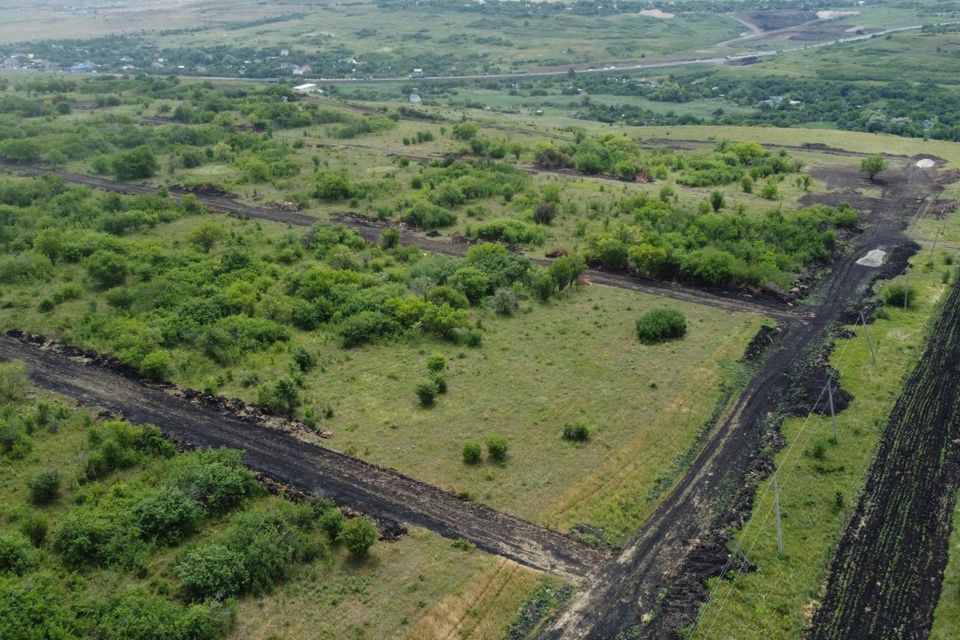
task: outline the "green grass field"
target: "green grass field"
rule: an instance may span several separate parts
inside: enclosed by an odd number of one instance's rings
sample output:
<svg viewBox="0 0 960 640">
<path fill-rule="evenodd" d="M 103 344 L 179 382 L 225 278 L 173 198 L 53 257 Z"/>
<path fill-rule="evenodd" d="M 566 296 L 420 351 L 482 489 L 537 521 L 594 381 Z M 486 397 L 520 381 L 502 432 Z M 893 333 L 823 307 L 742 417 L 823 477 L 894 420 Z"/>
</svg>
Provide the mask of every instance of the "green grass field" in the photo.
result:
<svg viewBox="0 0 960 640">
<path fill-rule="evenodd" d="M 868 328 L 877 349 L 878 364 L 874 366 L 860 326 L 851 339 L 838 340 L 830 362 L 840 373 L 840 383 L 854 396 L 849 408 L 837 415 L 837 441 L 832 440 L 830 418 L 816 415 L 785 420 L 781 429 L 787 446 L 775 456 L 779 471 L 785 556 L 777 558 L 771 479 L 760 484 L 751 520 L 736 536 L 736 546 L 758 570 L 727 580 L 711 580 L 711 600 L 702 608 L 694 637 L 706 639 L 798 637 L 811 619 L 832 553 L 854 504 L 886 421 L 887 413 L 898 395 L 902 379 L 908 374 L 923 346 L 927 324 L 948 288 L 942 277 L 947 269 L 955 278 L 955 269 L 944 264 L 945 257 L 956 253 L 939 251 L 928 268 L 926 252 L 916 255 L 910 282 L 919 292 L 914 309 L 883 308 L 888 317 L 879 319 Z"/>
</svg>

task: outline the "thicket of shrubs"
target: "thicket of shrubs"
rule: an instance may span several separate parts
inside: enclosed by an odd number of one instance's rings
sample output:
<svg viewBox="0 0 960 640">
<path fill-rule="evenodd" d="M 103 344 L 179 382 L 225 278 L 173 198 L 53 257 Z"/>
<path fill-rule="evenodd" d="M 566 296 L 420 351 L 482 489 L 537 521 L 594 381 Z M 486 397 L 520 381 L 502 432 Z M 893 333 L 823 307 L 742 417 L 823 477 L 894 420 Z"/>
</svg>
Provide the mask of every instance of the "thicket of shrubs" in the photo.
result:
<svg viewBox="0 0 960 640">
<path fill-rule="evenodd" d="M 636 322 L 636 331 L 638 339 L 645 344 L 654 344 L 683 337 L 686 333 L 687 325 L 684 315 L 677 310 L 666 308 L 658 308 L 650 311 L 642 315 Z"/>
<path fill-rule="evenodd" d="M 227 450 L 198 451 L 177 455 L 155 428 L 114 421 L 96 424 L 85 414 L 73 414 L 43 401 L 17 402 L 0 412 L 4 421 L 31 426 L 19 434 L 30 442 L 60 429 L 88 433 L 74 464 L 27 475 L 25 498 L 36 508 L 16 509 L 0 528 L 0 638 L 135 638 L 165 640 L 213 640 L 227 636 L 236 616 L 235 596 L 267 593 L 296 573 L 298 565 L 328 556 L 333 544 L 341 544 L 359 559 L 365 556 L 379 535 L 373 523 L 362 517 L 348 519 L 328 501 L 317 499 L 296 504 L 279 501 L 268 507 L 256 501 L 266 493 L 240 461 L 242 452 Z M 168 577 L 142 582 L 142 586 L 127 586 L 127 575 L 142 577 L 153 571 L 162 547 L 176 547 Z M 61 502 L 67 509 L 59 514 L 48 537 L 49 505 L 61 491 L 70 492 Z M 228 523 L 225 529 L 194 544 L 190 542 L 214 518 Z M 100 456 L 117 464 L 96 464 L 97 476 L 91 477 L 89 460 Z M 80 575 L 96 569 L 98 580 L 80 579 Z"/>
</svg>

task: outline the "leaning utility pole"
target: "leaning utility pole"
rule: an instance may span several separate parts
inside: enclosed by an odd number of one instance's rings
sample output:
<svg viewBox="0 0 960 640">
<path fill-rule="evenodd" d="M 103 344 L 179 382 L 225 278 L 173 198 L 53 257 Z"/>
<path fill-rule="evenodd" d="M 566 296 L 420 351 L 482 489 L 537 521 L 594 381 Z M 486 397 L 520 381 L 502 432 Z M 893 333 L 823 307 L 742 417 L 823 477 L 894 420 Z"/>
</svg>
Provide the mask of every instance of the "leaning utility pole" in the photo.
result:
<svg viewBox="0 0 960 640">
<path fill-rule="evenodd" d="M 773 480 L 774 497 L 775 519 L 777 542 L 777 553 L 778 557 L 783 557 L 783 546 L 781 522 L 780 502 L 780 498 L 778 480 L 778 473 L 775 473 Z"/>
<path fill-rule="evenodd" d="M 860 313 L 860 319 L 863 325 L 865 338 L 872 357 L 873 364 L 876 365 L 877 361 L 876 355 L 872 341 L 870 337 L 867 325 L 862 310 Z"/>
</svg>

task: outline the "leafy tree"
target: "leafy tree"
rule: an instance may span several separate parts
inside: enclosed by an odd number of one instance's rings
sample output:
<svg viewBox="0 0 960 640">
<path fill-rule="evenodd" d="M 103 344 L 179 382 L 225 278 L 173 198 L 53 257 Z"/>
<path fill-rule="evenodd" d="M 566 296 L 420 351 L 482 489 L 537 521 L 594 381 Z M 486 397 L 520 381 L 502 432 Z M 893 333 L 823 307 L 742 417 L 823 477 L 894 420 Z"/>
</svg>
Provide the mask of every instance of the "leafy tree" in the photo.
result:
<svg viewBox="0 0 960 640">
<path fill-rule="evenodd" d="M 28 482 L 29 496 L 30 502 L 36 506 L 42 506 L 50 504 L 56 501 L 59 497 L 61 485 L 61 477 L 59 472 L 55 470 L 47 470 L 31 478 Z"/>
<path fill-rule="evenodd" d="M 187 240 L 201 249 L 204 253 L 208 253 L 214 246 L 225 234 L 224 230 L 222 226 L 213 222 L 206 221 L 199 224 L 192 229 L 187 236 Z"/>
<path fill-rule="evenodd" d="M 426 296 L 426 300 L 436 305 L 441 306 L 445 304 L 457 309 L 467 308 L 470 303 L 468 298 L 461 292 L 449 285 L 442 285 L 429 290 Z"/>
<path fill-rule="evenodd" d="M 452 134 L 455 139 L 466 141 L 473 139 L 478 134 L 479 130 L 478 126 L 476 124 L 468 122 L 462 122 L 453 126 L 452 130 Z"/>
<path fill-rule="evenodd" d="M 654 344 L 668 340 L 683 337 L 688 329 L 685 317 L 678 311 L 666 308 L 661 308 L 647 312 L 636 321 L 636 330 L 638 338 L 643 344 Z"/>
<path fill-rule="evenodd" d="M 0 145 L 0 158 L 8 160 L 20 164 L 24 164 L 36 162 L 41 159 L 42 148 L 36 141 L 26 138 L 16 138 L 3 141 Z"/>
<path fill-rule="evenodd" d="M 877 174 L 887 169 L 888 166 L 886 161 L 881 155 L 874 155 L 862 159 L 861 161 L 860 168 L 861 172 L 867 175 L 868 179 L 873 181 Z"/>
<path fill-rule="evenodd" d="M 158 381 L 165 379 L 169 373 L 172 362 L 171 358 L 168 352 L 164 350 L 156 350 L 147 354 L 141 361 L 139 370 L 142 375 L 149 380 Z"/>
<path fill-rule="evenodd" d="M 158 164 L 152 148 L 146 146 L 141 146 L 121 154 L 113 160 L 113 170 L 118 180 L 130 180 L 151 178 L 158 170 Z"/>
<path fill-rule="evenodd" d="M 101 249 L 96 251 L 86 259 L 85 264 L 86 270 L 96 288 L 105 289 L 121 285 L 125 282 L 128 272 L 127 263 L 123 256 L 111 251 Z"/>
<path fill-rule="evenodd" d="M 313 196 L 321 200 L 330 201 L 341 200 L 351 198 L 356 195 L 356 189 L 342 173 L 334 172 L 327 172 L 320 175 Z"/>
<path fill-rule="evenodd" d="M 470 266 L 464 266 L 459 269 L 448 279 L 448 283 L 466 296 L 471 303 L 475 303 L 482 299 L 487 292 L 490 286 L 490 280 L 488 275 L 476 267 Z"/>
<path fill-rule="evenodd" d="M 498 436 L 492 436 L 487 439 L 487 444 L 488 454 L 493 461 L 498 462 L 502 462 L 506 460 L 508 448 L 507 440 L 502 436 L 496 435 Z"/>
<path fill-rule="evenodd" d="M 462 455 L 464 463 L 470 465 L 476 464 L 480 462 L 482 454 L 482 451 L 480 443 L 471 441 L 466 443 L 463 448 Z"/>
<path fill-rule="evenodd" d="M 258 394 L 258 404 L 270 410 L 287 416 L 292 417 L 300 403 L 300 397 L 299 388 L 291 377 L 281 377 L 271 385 L 264 385 L 260 387 Z"/>
<path fill-rule="evenodd" d="M 470 321 L 466 309 L 456 309 L 446 304 L 438 306 L 432 304 L 427 307 L 421 322 L 423 330 L 443 338 L 451 338 L 456 330 L 466 327 Z"/>
<path fill-rule="evenodd" d="M 64 250 L 64 240 L 62 232 L 58 229 L 52 228 L 47 228 L 40 231 L 34 239 L 33 246 L 34 250 L 45 256 L 55 265 Z"/>
<path fill-rule="evenodd" d="M 236 507 L 252 493 L 255 487 L 253 476 L 241 463 L 242 452 L 228 449 L 221 449 L 181 455 L 174 459 L 172 473 L 172 484 L 201 505 L 207 513 L 222 514 Z"/>
<path fill-rule="evenodd" d="M 776 184 L 771 181 L 767 181 L 764 185 L 761 190 L 761 196 L 766 199 L 771 200 L 776 200 L 779 196 L 779 190 Z"/>
<path fill-rule="evenodd" d="M 342 340 L 343 346 L 348 348 L 369 342 L 379 337 L 394 333 L 398 328 L 396 321 L 382 312 L 376 311 L 362 311 L 342 321 L 339 330 L 339 334 Z"/>
<path fill-rule="evenodd" d="M 376 541 L 378 536 L 378 532 L 376 527 L 370 520 L 361 516 L 349 519 L 345 522 L 338 536 L 337 540 L 345 545 L 350 552 L 356 557 L 361 558 L 367 556 L 371 547 Z"/>
<path fill-rule="evenodd" d="M 548 268 L 549 273 L 557 284 L 558 288 L 562 290 L 574 284 L 586 269 L 586 265 L 582 257 L 578 255 L 565 255 L 559 257 L 552 262 Z"/>
</svg>

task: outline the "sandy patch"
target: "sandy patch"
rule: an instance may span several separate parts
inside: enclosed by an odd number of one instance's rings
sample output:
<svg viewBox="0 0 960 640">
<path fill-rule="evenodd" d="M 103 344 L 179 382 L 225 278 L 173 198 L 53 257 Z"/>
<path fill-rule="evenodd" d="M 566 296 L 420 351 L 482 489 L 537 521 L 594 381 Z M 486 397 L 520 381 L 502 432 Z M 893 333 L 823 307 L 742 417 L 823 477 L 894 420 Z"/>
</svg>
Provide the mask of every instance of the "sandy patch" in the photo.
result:
<svg viewBox="0 0 960 640">
<path fill-rule="evenodd" d="M 638 12 L 639 14 L 644 16 L 649 17 L 664 19 L 669 19 L 675 17 L 675 14 L 665 12 L 659 9 L 646 9 Z"/>
<path fill-rule="evenodd" d="M 874 249 L 869 252 L 863 257 L 856 261 L 856 264 L 869 267 L 879 267 L 883 265 L 886 256 L 886 252 L 880 249 Z"/>
<path fill-rule="evenodd" d="M 822 10 L 815 13 L 819 19 L 832 19 L 850 16 L 854 16 L 859 15 L 859 12 L 853 11 L 844 11 L 826 10 Z"/>
<path fill-rule="evenodd" d="M 919 159 L 915 164 L 916 167 L 924 169 L 931 168 L 935 166 L 935 161 L 928 158 Z"/>
</svg>

